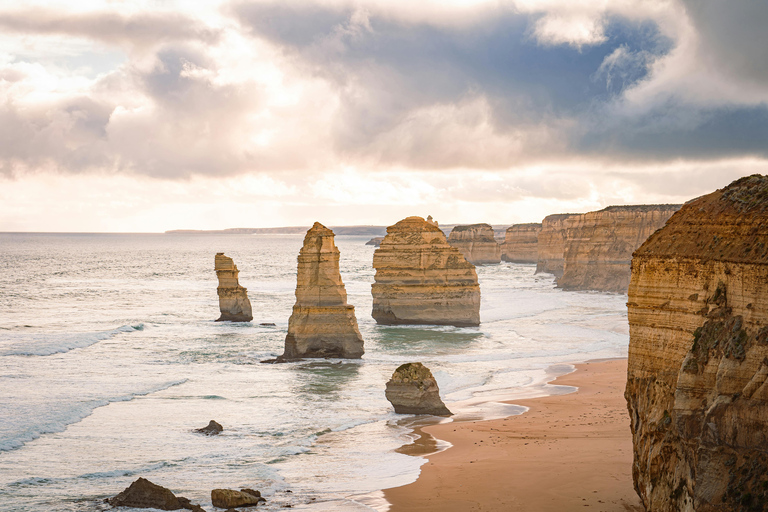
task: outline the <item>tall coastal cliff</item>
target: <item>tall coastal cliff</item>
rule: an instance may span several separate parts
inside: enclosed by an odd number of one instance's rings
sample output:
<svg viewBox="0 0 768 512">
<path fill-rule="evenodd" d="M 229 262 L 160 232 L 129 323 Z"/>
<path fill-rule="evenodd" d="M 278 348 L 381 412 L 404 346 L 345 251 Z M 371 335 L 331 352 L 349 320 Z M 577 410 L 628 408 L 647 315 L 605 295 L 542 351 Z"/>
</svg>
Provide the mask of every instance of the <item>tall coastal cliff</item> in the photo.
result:
<svg viewBox="0 0 768 512">
<path fill-rule="evenodd" d="M 679 209 L 682 205 L 634 205 L 632 206 L 610 206 L 602 210 L 568 217 L 565 221 L 566 234 L 563 273 L 557 280 L 557 287 L 569 290 L 594 290 L 626 293 L 630 279 L 630 263 L 632 254 L 650 235 L 663 226 L 670 217 Z"/>
<path fill-rule="evenodd" d="M 373 266 L 376 270 L 375 281 L 372 287 L 373 303 L 372 316 L 380 324 L 423 324 L 469 326 L 479 325 L 480 290 L 475 269 L 456 248 L 449 245 L 444 234 L 436 224 L 415 216 L 405 219 L 387 228 L 387 234 L 380 246 L 374 253 Z"/>
<path fill-rule="evenodd" d="M 727 187 L 687 203 L 673 215 L 665 227 L 651 236 L 634 254 L 628 302 L 630 333 L 628 379 L 625 394 L 630 415 L 634 450 L 633 476 L 636 489 L 648 511 L 679 511 L 768 510 L 768 177 L 756 175 L 739 179 Z"/>
<path fill-rule="evenodd" d="M 288 332 L 285 341 L 285 351 L 280 359 L 285 360 L 310 357 L 360 358 L 364 353 L 362 336 L 359 331 L 354 311 L 354 306 L 347 304 L 347 294 L 340 275 L 339 264 L 340 253 L 334 242 L 334 232 L 317 222 L 307 232 L 298 259 L 296 302 L 289 320 Z"/>
<path fill-rule="evenodd" d="M 544 218 L 542 222 L 542 226 L 537 239 L 537 264 L 536 273 L 544 272 L 553 274 L 557 277 L 562 276 L 564 267 L 564 259 L 566 235 L 566 223 L 569 218 L 579 215 L 577 214 L 553 214 Z"/>
<path fill-rule="evenodd" d="M 219 298 L 220 316 L 216 321 L 250 322 L 253 318 L 252 313 L 252 307 L 247 295 L 247 289 L 239 285 L 239 271 L 232 258 L 226 256 L 222 253 L 216 253 L 214 263 L 218 281 L 217 293 Z"/>
<path fill-rule="evenodd" d="M 448 240 L 450 245 L 457 248 L 464 256 L 468 261 L 474 265 L 483 264 L 493 264 L 500 263 L 501 259 L 501 250 L 500 246 L 494 237 L 494 232 L 491 225 L 482 223 L 484 224 L 462 225 L 454 227 L 450 233 Z"/>
<path fill-rule="evenodd" d="M 528 223 L 524 224 L 516 224 L 507 228 L 504 242 L 502 246 L 501 260 L 520 263 L 537 263 L 538 259 L 538 236 L 542 228 L 542 223 Z"/>
</svg>

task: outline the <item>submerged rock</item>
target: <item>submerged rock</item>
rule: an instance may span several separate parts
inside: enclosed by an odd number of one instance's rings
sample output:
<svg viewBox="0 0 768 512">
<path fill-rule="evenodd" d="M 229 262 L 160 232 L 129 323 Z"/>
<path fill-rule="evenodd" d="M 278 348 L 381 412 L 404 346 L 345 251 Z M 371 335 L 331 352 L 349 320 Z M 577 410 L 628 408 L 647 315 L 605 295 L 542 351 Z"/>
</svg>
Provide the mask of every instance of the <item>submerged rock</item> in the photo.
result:
<svg viewBox="0 0 768 512">
<path fill-rule="evenodd" d="M 505 261 L 520 263 L 536 263 L 538 260 L 538 235 L 542 228 L 542 223 L 528 223 L 526 224 L 517 224 L 513 225 L 506 230 L 504 243 L 502 245 L 502 253 L 501 258 Z"/>
<path fill-rule="evenodd" d="M 211 500 L 214 507 L 227 509 L 239 507 L 249 507 L 256 506 L 267 501 L 261 495 L 259 491 L 255 491 L 251 489 L 242 489 L 238 491 L 227 489 L 215 489 L 211 491 Z"/>
<path fill-rule="evenodd" d="M 288 331 L 285 341 L 285 353 L 278 359 L 285 360 L 304 358 L 359 358 L 364 354 L 363 342 L 354 312 L 354 306 L 347 304 L 347 294 L 339 272 L 339 251 L 334 242 L 334 232 L 317 222 L 306 234 L 303 246 L 298 257 L 296 300 L 289 322 Z"/>
<path fill-rule="evenodd" d="M 768 305 L 768 177 L 757 175 L 739 179 L 725 188 L 689 202 L 670 218 L 665 227 L 654 233 L 634 254 L 627 302 L 630 337 L 626 397 L 630 415 L 634 455 L 633 472 L 634 486 L 648 511 L 703 511 L 768 510 Z"/>
<path fill-rule="evenodd" d="M 459 250 L 469 262 L 474 265 L 483 264 L 493 264 L 500 263 L 501 259 L 501 247 L 495 239 L 493 229 L 491 225 L 483 223 L 470 225 L 458 226 L 453 228 L 448 238 L 449 244 Z"/>
<path fill-rule="evenodd" d="M 223 427 L 220 424 L 213 420 L 210 420 L 209 424 L 205 427 L 195 430 L 195 432 L 200 433 L 207 435 L 217 435 L 223 431 Z"/>
<path fill-rule="evenodd" d="M 238 276 L 239 272 L 232 259 L 226 256 L 222 253 L 217 253 L 215 257 L 215 269 L 219 283 L 217 290 L 221 315 L 216 321 L 248 322 L 253 319 L 251 305 L 247 295 L 247 289 L 239 285 Z"/>
<path fill-rule="evenodd" d="M 387 228 L 387 234 L 380 246 L 374 253 L 373 265 L 376 270 L 375 282 L 372 286 L 373 303 L 372 316 L 380 324 L 422 324 L 468 326 L 479 326 L 480 290 L 475 269 L 456 248 L 449 245 L 444 234 L 436 224 L 415 216 L 405 219 Z"/>
<path fill-rule="evenodd" d="M 448 416 L 452 415 L 440 398 L 438 385 L 430 370 L 421 363 L 417 362 L 404 364 L 397 368 L 386 385 L 385 397 L 392 404 L 397 414 L 426 414 L 438 416 Z"/>
<path fill-rule="evenodd" d="M 152 508 L 162 510 L 175 510 L 186 509 L 198 512 L 204 511 L 200 506 L 191 504 L 188 499 L 181 497 L 176 497 L 173 492 L 166 488 L 155 484 L 144 478 L 140 478 L 135 481 L 127 488 L 116 496 L 112 498 L 106 499 L 107 503 L 115 507 L 148 508 Z"/>
</svg>

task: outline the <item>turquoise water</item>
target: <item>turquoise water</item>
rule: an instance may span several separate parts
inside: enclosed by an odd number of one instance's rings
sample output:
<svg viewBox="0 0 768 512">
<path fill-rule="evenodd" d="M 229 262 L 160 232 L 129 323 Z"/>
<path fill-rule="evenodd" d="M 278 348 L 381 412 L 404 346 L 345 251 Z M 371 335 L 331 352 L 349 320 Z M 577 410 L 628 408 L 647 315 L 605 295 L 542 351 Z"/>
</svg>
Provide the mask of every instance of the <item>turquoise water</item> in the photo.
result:
<svg viewBox="0 0 768 512">
<path fill-rule="evenodd" d="M 306 510 L 369 510 L 374 504 L 365 493 L 414 481 L 424 460 L 394 452 L 411 439 L 407 421 L 393 412 L 383 393 L 385 383 L 398 364 L 420 360 L 434 371 L 446 404 L 461 419 L 496 417 L 519 412 L 497 400 L 549 392 L 547 367 L 583 360 L 627 355 L 626 295 L 559 291 L 548 274 L 534 275 L 535 265 L 502 264 L 478 267 L 482 297 L 480 328 L 406 326 L 380 327 L 370 318 L 373 247 L 364 245 L 368 238 L 338 237 L 342 276 L 364 337 L 366 353 L 361 361 L 319 360 L 267 366 L 259 361 L 280 355 L 294 298 L 296 259 L 304 237 L 296 235 L 144 235 L 0 234 L 0 486 L 0 511 L 94 511 L 109 508 L 102 503 L 141 475 L 211 509 L 210 490 L 219 487 L 260 489 L 268 499 L 266 510 L 276 510 L 287 504 Z M 219 311 L 213 262 L 216 251 L 234 258 L 253 306 L 254 322 L 245 324 L 215 323 Z M 213 418 L 226 428 L 222 435 L 209 438 L 192 433 Z"/>
</svg>

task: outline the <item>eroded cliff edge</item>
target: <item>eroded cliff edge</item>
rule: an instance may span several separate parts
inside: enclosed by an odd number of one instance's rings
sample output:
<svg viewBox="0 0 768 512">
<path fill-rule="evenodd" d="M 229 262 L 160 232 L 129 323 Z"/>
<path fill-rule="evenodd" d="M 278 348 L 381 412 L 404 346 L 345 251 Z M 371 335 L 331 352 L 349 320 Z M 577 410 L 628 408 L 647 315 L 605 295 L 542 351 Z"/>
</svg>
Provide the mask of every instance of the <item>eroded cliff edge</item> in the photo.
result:
<svg viewBox="0 0 768 512">
<path fill-rule="evenodd" d="M 387 235 L 373 255 L 373 266 L 376 270 L 375 281 L 372 287 L 373 304 L 372 317 L 380 324 L 423 324 L 469 326 L 479 326 L 480 290 L 475 269 L 456 248 L 449 245 L 444 234 L 436 224 L 416 216 L 405 219 L 387 228 Z"/>
<path fill-rule="evenodd" d="M 538 234 L 537 241 L 537 264 L 536 273 L 544 272 L 553 274 L 558 278 L 563 275 L 566 234 L 566 221 L 572 217 L 578 216 L 580 214 L 553 214 L 546 217 L 542 220 L 542 227 Z"/>
<path fill-rule="evenodd" d="M 628 302 L 630 333 L 628 379 L 625 394 L 630 415 L 634 449 L 633 475 L 635 487 L 648 511 L 768 510 L 768 301 L 768 177 L 757 175 L 739 179 L 725 188 L 687 203 L 671 218 L 665 227 L 651 236 L 634 254 Z"/>
<path fill-rule="evenodd" d="M 501 247 L 501 258 L 505 261 L 520 263 L 537 263 L 538 259 L 538 235 L 542 228 L 542 223 L 514 224 L 506 230 L 504 242 Z"/>
<path fill-rule="evenodd" d="M 457 248 L 464 256 L 473 265 L 501 263 L 501 248 L 494 236 L 494 231 L 491 225 L 483 223 L 479 224 L 455 226 L 450 233 L 448 240 L 450 245 Z"/>
<path fill-rule="evenodd" d="M 565 246 L 563 258 L 563 273 L 557 280 L 557 287 L 569 290 L 593 290 L 626 293 L 630 280 L 630 263 L 633 253 L 650 235 L 663 226 L 666 222 L 682 205 L 651 205 L 610 206 L 602 210 L 568 217 L 565 221 Z"/>
</svg>

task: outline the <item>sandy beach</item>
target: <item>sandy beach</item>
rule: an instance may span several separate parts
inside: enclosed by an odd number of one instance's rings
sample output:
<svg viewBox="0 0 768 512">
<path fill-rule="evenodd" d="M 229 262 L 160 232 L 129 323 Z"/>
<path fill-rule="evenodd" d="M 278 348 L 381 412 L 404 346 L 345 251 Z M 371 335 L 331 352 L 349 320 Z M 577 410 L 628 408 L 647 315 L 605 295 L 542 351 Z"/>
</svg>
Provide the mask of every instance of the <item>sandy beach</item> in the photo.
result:
<svg viewBox="0 0 768 512">
<path fill-rule="evenodd" d="M 579 387 L 575 393 L 509 402 L 530 408 L 524 414 L 497 420 L 443 424 L 424 427 L 423 432 L 454 445 L 447 450 L 430 455 L 417 481 L 406 486 L 385 490 L 384 494 L 391 507 L 390 512 L 420 511 L 505 511 L 558 512 L 574 510 L 617 511 L 643 511 L 642 505 L 633 488 L 631 475 L 632 449 L 628 418 L 623 393 L 626 381 L 627 361 L 623 359 L 576 365 L 576 372 L 555 379 L 551 383 Z"/>
</svg>

